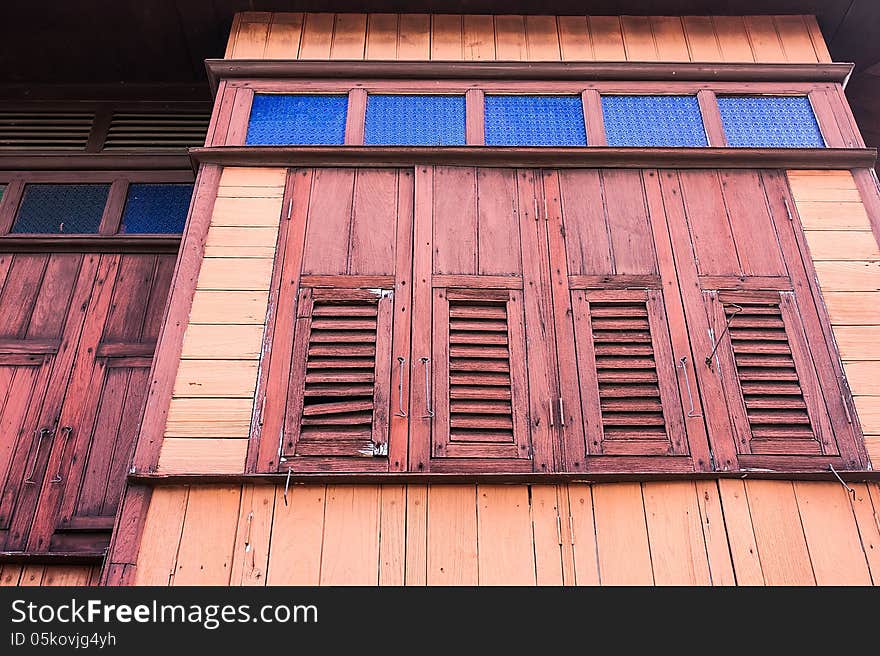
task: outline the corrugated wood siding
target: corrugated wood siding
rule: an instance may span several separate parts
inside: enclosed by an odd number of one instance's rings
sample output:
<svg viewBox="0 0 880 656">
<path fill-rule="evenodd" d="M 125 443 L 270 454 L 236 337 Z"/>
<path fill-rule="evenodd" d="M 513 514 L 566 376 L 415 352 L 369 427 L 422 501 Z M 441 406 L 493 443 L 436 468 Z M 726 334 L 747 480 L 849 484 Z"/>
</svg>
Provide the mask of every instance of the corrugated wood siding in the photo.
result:
<svg viewBox="0 0 880 656">
<path fill-rule="evenodd" d="M 283 486 L 218 486 L 157 488 L 154 493 L 135 576 L 136 584 L 297 585 L 431 585 L 454 584 L 593 585 L 597 584 L 722 585 L 820 584 L 865 585 L 880 583 L 880 487 L 876 484 L 854 484 L 855 502 L 839 483 L 729 480 L 652 483 L 541 485 L 292 485 L 285 506 Z"/>
<path fill-rule="evenodd" d="M 789 171 L 788 176 L 794 199 L 805 233 L 820 285 L 865 437 L 866 447 L 875 466 L 880 462 L 880 338 L 880 249 L 873 233 L 867 212 L 852 174 L 848 171 Z"/>
<path fill-rule="evenodd" d="M 80 586 L 97 585 L 100 574 L 100 566 L 84 565 L 24 565 L 7 563 L 0 566 L 0 587 L 5 586 Z"/>
<path fill-rule="evenodd" d="M 235 15 L 225 58 L 246 59 L 448 60 L 621 61 L 767 62 L 827 62 L 831 60 L 814 16 L 709 17 L 705 16 L 664 17 L 471 15 L 292 13 L 246 12 Z"/>
<path fill-rule="evenodd" d="M 253 407 L 268 300 L 286 173 L 285 169 L 227 168 L 223 171 L 205 246 L 205 257 L 201 265 L 192 308 L 184 337 L 182 354 L 173 390 L 158 468 L 163 472 L 235 473 L 243 471 Z"/>
</svg>

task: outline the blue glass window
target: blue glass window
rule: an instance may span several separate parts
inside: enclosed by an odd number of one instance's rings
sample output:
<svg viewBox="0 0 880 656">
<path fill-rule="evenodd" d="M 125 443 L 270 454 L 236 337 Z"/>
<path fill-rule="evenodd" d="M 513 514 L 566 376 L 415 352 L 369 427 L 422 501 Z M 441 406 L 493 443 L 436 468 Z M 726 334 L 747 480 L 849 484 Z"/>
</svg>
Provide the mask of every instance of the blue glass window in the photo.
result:
<svg viewBox="0 0 880 656">
<path fill-rule="evenodd" d="M 182 232 L 185 223 L 193 188 L 193 184 L 146 184 L 139 183 L 130 185 L 122 218 L 120 233 L 129 234 L 173 234 Z"/>
<path fill-rule="evenodd" d="M 718 101 L 723 125 L 728 144 L 733 147 L 810 148 L 821 148 L 825 146 L 820 129 L 808 98 L 804 96 L 792 97 L 719 96 Z"/>
<path fill-rule="evenodd" d="M 601 98 L 607 142 L 609 146 L 658 147 L 690 147 L 707 146 L 708 144 L 697 99 L 693 96 L 645 95 L 608 95 Z"/>
<path fill-rule="evenodd" d="M 485 141 L 488 146 L 583 146 L 587 144 L 582 104 L 580 96 L 486 95 L 485 100 Z"/>
<path fill-rule="evenodd" d="M 418 146 L 441 145 L 465 145 L 465 96 L 421 95 L 368 95 L 365 124 L 365 145 L 397 145 Z"/>
<path fill-rule="evenodd" d="M 291 95 L 257 94 L 253 100 L 246 141 L 246 145 L 340 145 L 344 143 L 347 108 L 347 95 Z"/>
<path fill-rule="evenodd" d="M 110 184 L 26 184 L 18 212 L 11 232 L 19 234 L 37 233 L 52 234 L 97 234 L 110 189 Z"/>
</svg>

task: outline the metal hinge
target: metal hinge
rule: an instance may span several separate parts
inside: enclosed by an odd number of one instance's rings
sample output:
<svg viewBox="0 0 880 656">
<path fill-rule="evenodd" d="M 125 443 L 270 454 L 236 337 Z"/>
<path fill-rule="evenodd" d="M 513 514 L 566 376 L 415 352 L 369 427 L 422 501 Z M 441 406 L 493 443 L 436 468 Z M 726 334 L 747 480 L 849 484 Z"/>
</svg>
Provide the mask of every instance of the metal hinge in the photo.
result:
<svg viewBox="0 0 880 656">
<path fill-rule="evenodd" d="M 292 211 L 292 206 L 293 198 L 289 199 L 289 200 L 286 218 L 289 220 L 291 219 Z"/>
<path fill-rule="evenodd" d="M 373 443 L 369 446 L 359 450 L 360 455 L 375 457 L 388 457 L 388 442 L 377 444 Z"/>
</svg>

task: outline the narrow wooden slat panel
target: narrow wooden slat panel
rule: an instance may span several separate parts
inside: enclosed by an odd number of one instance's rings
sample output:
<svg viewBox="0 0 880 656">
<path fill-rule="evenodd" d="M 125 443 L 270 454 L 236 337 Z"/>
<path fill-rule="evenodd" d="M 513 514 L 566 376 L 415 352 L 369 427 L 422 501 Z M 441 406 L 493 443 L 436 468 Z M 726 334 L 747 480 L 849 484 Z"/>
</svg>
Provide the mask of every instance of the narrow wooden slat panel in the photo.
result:
<svg viewBox="0 0 880 656">
<path fill-rule="evenodd" d="M 880 292 L 876 291 L 859 292 L 843 291 L 823 291 L 823 296 L 832 324 L 837 325 L 873 325 L 878 323 L 878 313 L 880 313 Z"/>
<path fill-rule="evenodd" d="M 213 256 L 220 256 L 224 254 L 229 257 L 244 256 L 237 253 L 235 249 L 264 249 L 266 253 L 265 257 L 273 257 L 278 234 L 278 230 L 276 226 L 262 227 L 236 227 L 214 226 L 208 232 L 206 239 L 206 255 L 209 249 L 213 249 Z"/>
<path fill-rule="evenodd" d="M 834 333 L 839 348 L 840 354 L 844 361 L 849 360 L 880 360 L 880 325 L 873 326 L 839 326 L 834 329 Z"/>
<path fill-rule="evenodd" d="M 43 578 L 46 566 L 42 565 L 25 565 L 22 569 L 20 580 L 18 585 L 23 586 L 38 586 L 42 585 Z"/>
<path fill-rule="evenodd" d="M 563 61 L 588 61 L 593 60 L 593 51 L 588 22 L 586 16 L 557 16 L 561 54 Z"/>
<path fill-rule="evenodd" d="M 250 396 L 246 398 L 172 398 L 168 411 L 168 417 L 165 428 L 165 436 L 175 437 L 216 438 L 241 438 L 245 439 L 249 437 L 253 400 Z"/>
<path fill-rule="evenodd" d="M 398 27 L 398 14 L 372 13 L 368 15 L 366 35 L 365 58 L 376 60 L 393 60 L 397 58 Z"/>
<path fill-rule="evenodd" d="M 588 17 L 591 39 L 593 46 L 595 59 L 599 61 L 623 61 L 627 59 L 619 17 L 615 16 L 592 16 Z"/>
<path fill-rule="evenodd" d="M 427 585 L 477 585 L 479 581 L 478 574 L 477 511 L 477 486 L 472 485 L 437 485 L 428 487 L 427 542 Z"/>
<path fill-rule="evenodd" d="M 524 486 L 479 485 L 477 489 L 478 513 L 479 585 L 535 585 L 536 581 L 533 541 L 529 509 L 528 488 Z"/>
<path fill-rule="evenodd" d="M 382 485 L 380 490 L 379 567 L 379 585 L 402 586 L 405 581 L 406 542 L 406 486 L 400 485 Z"/>
<path fill-rule="evenodd" d="M 719 479 L 718 484 L 723 510 L 723 514 L 737 585 L 764 585 L 765 581 L 757 546 L 744 481 L 732 479 Z"/>
<path fill-rule="evenodd" d="M 279 187 L 283 188 L 287 174 L 287 169 L 281 168 L 249 167 L 225 167 L 221 173 L 220 182 L 220 189 L 227 187 L 255 186 L 260 187 Z"/>
<path fill-rule="evenodd" d="M 13 587 L 18 586 L 22 574 L 23 566 L 9 563 L 0 566 L 0 587 Z"/>
<path fill-rule="evenodd" d="M 832 60 L 824 38 L 818 25 L 816 17 L 812 15 L 804 15 L 803 18 L 807 27 L 817 58 L 820 63 L 824 63 L 831 62 Z"/>
<path fill-rule="evenodd" d="M 715 62 L 722 61 L 722 55 L 711 16 L 683 16 L 682 20 L 687 40 L 691 61 L 698 62 Z"/>
<path fill-rule="evenodd" d="M 431 43 L 430 15 L 424 14 L 401 14 L 399 18 L 398 59 L 403 60 L 431 60 Z"/>
<path fill-rule="evenodd" d="M 304 16 L 301 12 L 293 12 L 291 13 L 274 13 L 272 19 L 264 55 L 265 59 L 296 59 L 298 56 Z"/>
<path fill-rule="evenodd" d="M 495 60 L 495 37 L 493 16 L 485 15 L 463 15 L 463 59 L 468 60 Z"/>
<path fill-rule="evenodd" d="M 599 575 L 596 536 L 594 521 L 593 499 L 591 487 L 585 484 L 569 484 L 567 488 L 569 503 L 569 518 L 561 518 L 563 522 L 569 519 L 573 553 L 575 581 L 576 585 L 598 585 L 600 581 Z"/>
<path fill-rule="evenodd" d="M 553 485 L 532 485 L 530 496 L 536 579 L 537 586 L 563 585 L 563 571 L 560 509 L 557 494 L 557 487 Z"/>
<path fill-rule="evenodd" d="M 354 60 L 364 60 L 367 22 L 367 16 L 362 14 L 338 13 L 334 18 L 334 29 L 329 59 Z"/>
<path fill-rule="evenodd" d="M 258 365 L 257 360 L 181 360 L 175 382 L 173 394 L 174 398 L 189 397 L 213 397 L 252 398 L 255 390 Z"/>
<path fill-rule="evenodd" d="M 263 329 L 262 325 L 213 325 L 196 324 L 188 326 L 184 338 L 181 359 L 256 359 L 260 357 Z"/>
<path fill-rule="evenodd" d="M 651 18 L 643 16 L 621 16 L 620 18 L 627 61 L 654 61 L 658 60 L 657 50 L 651 28 Z"/>
<path fill-rule="evenodd" d="M 431 60 L 449 61 L 462 59 L 462 20 L 460 15 L 438 14 L 432 14 L 431 19 Z"/>
<path fill-rule="evenodd" d="M 816 581 L 813 572 L 792 482 L 786 481 L 751 480 L 745 482 L 754 533 L 766 585 L 814 585 Z"/>
<path fill-rule="evenodd" d="M 798 482 L 794 483 L 797 503 L 814 573 L 818 585 L 871 585 L 871 579 L 848 492 L 836 482 Z"/>
<path fill-rule="evenodd" d="M 358 486 L 328 485 L 326 493 L 327 497 L 325 511 L 324 536 L 321 559 L 320 585 L 377 585 L 379 580 L 379 486 L 374 485 Z"/>
<path fill-rule="evenodd" d="M 161 487 L 152 491 L 143 532 L 140 541 L 140 547 L 134 582 L 135 585 L 168 585 L 175 569 L 177 554 L 181 536 L 189 491 L 188 487 Z"/>
<path fill-rule="evenodd" d="M 75 586 L 88 586 L 92 572 L 92 566 L 88 565 L 46 565 L 45 568 L 41 585 L 48 587 Z"/>
<path fill-rule="evenodd" d="M 282 186 L 253 186 L 243 185 L 241 186 L 222 186 L 218 188 L 218 197 L 229 198 L 282 198 L 284 190 Z"/>
<path fill-rule="evenodd" d="M 496 58 L 500 60 L 513 61 L 527 60 L 528 54 L 526 44 L 525 23 L 524 16 L 504 15 L 494 16 L 496 47 Z"/>
<path fill-rule="evenodd" d="M 743 20 L 746 27 L 756 63 L 783 63 L 786 59 L 772 16 L 745 16 Z"/>
<path fill-rule="evenodd" d="M 558 61 L 561 57 L 558 32 L 555 16 L 542 16 L 528 15 L 525 19 L 527 52 L 530 61 Z"/>
<path fill-rule="evenodd" d="M 197 283 L 197 290 L 230 290 L 253 291 L 268 291 L 273 267 L 273 260 L 269 258 L 207 258 L 203 260 Z"/>
<path fill-rule="evenodd" d="M 163 473 L 196 473 L 229 474 L 243 472 L 248 443 L 247 439 L 168 438 L 163 441 L 160 453 L 157 470 Z"/>
<path fill-rule="evenodd" d="M 279 223 L 282 203 L 280 197 L 260 198 L 232 198 L 224 197 L 216 200 L 210 226 L 277 227 Z"/>
<path fill-rule="evenodd" d="M 190 317 L 190 324 L 248 324 L 261 325 L 265 324 L 268 299 L 268 294 L 255 291 L 203 290 L 197 290 L 194 296 Z"/>
<path fill-rule="evenodd" d="M 814 260 L 880 260 L 880 247 L 870 230 L 859 231 L 853 230 L 807 230 L 805 232 L 811 255 Z"/>
<path fill-rule="evenodd" d="M 695 481 L 696 492 L 709 566 L 712 585 L 717 586 L 730 586 L 736 583 L 725 522 L 717 481 Z"/>
<path fill-rule="evenodd" d="M 647 523 L 654 580 L 656 585 L 707 585 L 711 583 L 710 573 L 695 486 L 693 482 L 673 482 L 669 483 L 644 483 L 645 516 Z"/>
<path fill-rule="evenodd" d="M 877 375 L 878 369 L 877 363 L 873 361 L 844 361 L 844 368 L 848 382 L 853 393 L 857 395 L 867 395 L 880 396 L 880 376 Z"/>
<path fill-rule="evenodd" d="M 817 63 L 818 59 L 811 37 L 803 16 L 797 15 L 790 16 L 780 15 L 773 18 L 787 61 L 793 63 Z"/>
<path fill-rule="evenodd" d="M 850 174 L 843 176 L 836 175 L 822 176 L 800 176 L 796 173 L 790 171 L 789 175 L 790 183 L 794 197 L 799 207 L 803 204 L 808 208 L 815 203 L 817 207 L 821 207 L 820 203 L 827 203 L 845 207 L 849 204 L 862 204 L 860 193 Z"/>
<path fill-rule="evenodd" d="M 593 486 L 593 495 L 600 580 L 603 585 L 653 585 L 654 581 L 641 486 L 637 483 L 601 484 Z M 620 545 L 628 545 L 624 550 Z"/>
<path fill-rule="evenodd" d="M 406 560 L 405 581 L 407 585 L 426 585 L 427 577 L 427 529 L 428 489 L 426 485 L 408 485 L 406 493 Z"/>
<path fill-rule="evenodd" d="M 333 33 L 334 14 L 330 13 L 306 13 L 301 39 L 299 54 L 299 59 L 329 59 Z"/>
<path fill-rule="evenodd" d="M 838 261 L 817 261 L 815 267 L 822 291 L 880 291 L 880 261 L 858 261 L 854 262 Z"/>
<path fill-rule="evenodd" d="M 320 580 L 321 557 L 323 538 L 326 489 L 324 485 L 294 485 L 289 488 L 285 499 L 284 487 L 279 485 L 276 489 L 271 537 L 271 549 L 266 580 L 268 585 L 318 585 Z"/>
<path fill-rule="evenodd" d="M 880 435 L 880 396 L 855 396 L 854 400 L 857 412 L 862 429 L 865 434 Z"/>
<path fill-rule="evenodd" d="M 233 560 L 230 581 L 231 585 L 265 586 L 266 582 L 275 499 L 275 486 L 267 485 L 243 485 L 237 528 L 233 549 Z"/>
<path fill-rule="evenodd" d="M 264 20 L 254 21 L 241 21 L 234 42 L 230 58 L 241 59 L 258 59 L 263 57 L 268 36 L 269 31 L 268 14 Z"/>
<path fill-rule="evenodd" d="M 687 41 L 685 35 L 681 17 L 675 16 L 655 16 L 650 19 L 659 61 L 685 62 L 690 60 Z"/>
<path fill-rule="evenodd" d="M 176 586 L 185 585 L 229 585 L 232 563 L 232 555 L 242 491 L 240 486 L 205 486 L 190 488 L 178 554 L 172 584 Z"/>
<path fill-rule="evenodd" d="M 739 62 L 753 62 L 755 59 L 749 44 L 748 35 L 742 17 L 736 16 L 714 16 L 712 18 L 722 55 L 723 61 L 732 63 Z"/>
<path fill-rule="evenodd" d="M 879 490 L 876 483 L 851 483 L 850 486 L 857 491 L 853 503 L 853 513 L 856 519 L 861 543 L 869 568 L 874 585 L 880 585 L 880 516 L 877 511 L 878 507 L 872 500 L 871 492 Z M 880 497 L 876 498 L 880 502 Z"/>
</svg>

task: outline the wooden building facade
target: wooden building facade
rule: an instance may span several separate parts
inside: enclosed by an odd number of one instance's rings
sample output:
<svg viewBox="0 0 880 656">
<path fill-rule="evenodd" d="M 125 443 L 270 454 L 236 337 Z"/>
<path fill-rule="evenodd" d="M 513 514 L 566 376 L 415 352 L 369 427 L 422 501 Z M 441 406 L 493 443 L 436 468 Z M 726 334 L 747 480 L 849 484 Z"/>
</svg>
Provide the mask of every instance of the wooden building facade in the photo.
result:
<svg viewBox="0 0 880 656">
<path fill-rule="evenodd" d="M 853 67 L 833 62 L 817 22 L 811 15 L 697 16 L 620 16 L 245 12 L 234 17 L 225 56 L 206 62 L 215 99 L 209 124 L 199 129 L 185 101 L 156 115 L 113 105 L 51 117 L 54 140 L 83 138 L 82 171 L 7 172 L 0 214 L 0 486 L 0 584 L 99 583 L 113 585 L 578 585 L 605 584 L 764 585 L 880 584 L 880 487 L 871 463 L 880 460 L 880 209 L 875 150 L 866 147 L 843 90 Z M 171 121 L 177 135 L 206 128 L 203 146 L 189 148 L 192 170 L 156 150 L 155 134 Z M 46 218 L 46 195 L 73 183 L 90 187 L 63 201 L 76 208 L 96 206 L 90 226 L 58 237 L 87 210 Z M 185 228 L 161 224 L 186 184 L 193 184 Z M 125 156 L 117 160 L 97 159 L 116 143 Z M 153 150 L 137 151 L 146 133 Z"/>
</svg>

